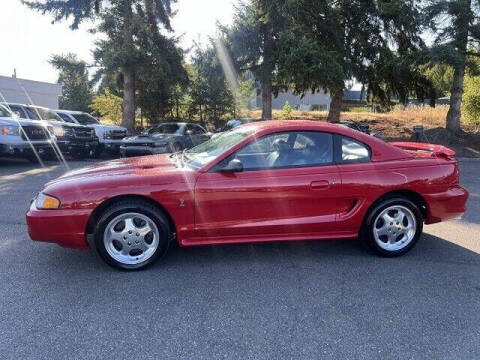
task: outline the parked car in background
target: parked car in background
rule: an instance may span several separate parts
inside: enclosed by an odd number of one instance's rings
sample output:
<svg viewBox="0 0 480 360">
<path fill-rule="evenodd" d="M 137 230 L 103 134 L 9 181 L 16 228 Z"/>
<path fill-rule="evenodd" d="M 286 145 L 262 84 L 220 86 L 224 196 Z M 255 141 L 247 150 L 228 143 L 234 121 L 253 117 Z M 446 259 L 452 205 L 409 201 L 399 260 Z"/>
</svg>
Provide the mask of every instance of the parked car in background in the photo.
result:
<svg viewBox="0 0 480 360">
<path fill-rule="evenodd" d="M 370 129 L 369 125 L 365 123 L 359 123 L 352 121 L 340 121 L 340 125 L 347 127 L 351 129 L 359 131 L 372 136 L 376 137 L 380 139 L 383 139 L 383 135 L 379 132 L 371 132 Z"/>
<path fill-rule="evenodd" d="M 122 145 L 119 152 L 125 157 L 148 155 L 168 153 L 176 152 L 193 147 L 204 142 L 210 138 L 211 134 L 205 130 L 202 126 L 192 123 L 162 123 L 147 130 L 139 135 L 126 138 L 122 141 Z"/>
<path fill-rule="evenodd" d="M 9 103 L 8 106 L 10 110 L 20 118 L 46 122 L 52 126 L 58 148 L 63 154 L 72 156 L 73 158 L 80 159 L 89 156 L 94 156 L 99 145 L 98 139 L 95 133 L 94 129 L 81 125 L 66 122 L 53 111 L 47 108 L 38 106 L 21 104 Z"/>
<path fill-rule="evenodd" d="M 218 134 L 228 131 L 229 131 L 241 125 L 249 123 L 254 121 L 257 119 L 249 118 L 235 118 L 237 119 L 232 119 L 227 121 L 224 125 L 215 131 L 215 137 Z"/>
<path fill-rule="evenodd" d="M 438 145 L 411 143 L 390 144 L 368 135 L 338 125 L 309 121 L 269 121 L 244 125 L 182 153 L 133 159 L 121 159 L 94 165 L 73 171 L 48 184 L 34 199 L 27 214 L 28 231 L 33 240 L 57 243 L 65 247 L 81 249 L 95 249 L 108 264 L 122 269 L 133 270 L 143 268 L 165 254 L 174 240 L 181 246 L 189 246 L 257 242 L 360 238 L 369 249 L 382 256 L 391 257 L 403 255 L 413 248 L 421 236 L 424 225 L 460 217 L 464 212 L 469 193 L 459 185 L 459 168 L 454 151 Z"/>
<path fill-rule="evenodd" d="M 65 121 L 76 124 L 87 126 L 93 128 L 99 140 L 99 144 L 96 155 L 98 155 L 104 151 L 108 153 L 115 154 L 119 152 L 122 141 L 127 135 L 127 129 L 123 127 L 119 126 L 103 124 L 97 119 L 88 113 L 76 111 L 62 110 L 55 110 L 56 113 Z"/>
<path fill-rule="evenodd" d="M 48 126 L 43 122 L 17 118 L 7 107 L 0 105 L 0 157 L 12 157 L 25 158 L 33 161 L 37 161 L 37 155 L 43 157 L 48 157 L 53 151 L 52 141 L 54 141 L 53 130 L 52 126 Z"/>
</svg>

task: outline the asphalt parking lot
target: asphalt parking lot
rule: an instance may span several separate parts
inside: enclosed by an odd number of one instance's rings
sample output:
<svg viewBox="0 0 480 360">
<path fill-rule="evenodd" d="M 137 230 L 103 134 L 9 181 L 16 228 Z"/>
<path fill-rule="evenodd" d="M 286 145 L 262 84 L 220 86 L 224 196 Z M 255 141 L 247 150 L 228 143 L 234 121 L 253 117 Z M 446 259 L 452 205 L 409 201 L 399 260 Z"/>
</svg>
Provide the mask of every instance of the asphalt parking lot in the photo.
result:
<svg viewBox="0 0 480 360">
<path fill-rule="evenodd" d="M 26 162 L 0 160 L 0 358 L 5 359 L 124 359 L 128 358 L 177 359 L 480 359 L 480 161 L 461 161 L 462 183 L 471 193 L 467 213 L 462 220 L 427 226 L 423 238 L 412 252 L 402 258 L 384 259 L 368 254 L 354 240 L 206 247 L 185 249 L 174 248 L 166 258 L 145 271 L 133 273 L 118 272 L 105 265 L 90 252 L 67 250 L 53 244 L 31 242 L 27 235 L 24 214 L 30 200 L 45 182 L 65 171 L 57 164 L 49 162 L 43 170 Z M 89 162 L 70 162 L 72 169 Z"/>
</svg>

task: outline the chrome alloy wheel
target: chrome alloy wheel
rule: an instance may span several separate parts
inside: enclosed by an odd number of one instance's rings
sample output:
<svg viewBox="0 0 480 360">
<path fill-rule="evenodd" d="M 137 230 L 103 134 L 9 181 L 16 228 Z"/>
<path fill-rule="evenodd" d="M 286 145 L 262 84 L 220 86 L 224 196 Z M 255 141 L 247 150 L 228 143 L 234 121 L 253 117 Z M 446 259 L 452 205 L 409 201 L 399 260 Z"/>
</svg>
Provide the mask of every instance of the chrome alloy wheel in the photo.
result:
<svg viewBox="0 0 480 360">
<path fill-rule="evenodd" d="M 375 220 L 373 230 L 374 239 L 379 247 L 387 251 L 396 251 L 401 250 L 410 244 L 414 238 L 417 230 L 417 221 L 412 211 L 408 207 L 397 205 L 393 205 L 385 209 L 379 214 Z"/>
<path fill-rule="evenodd" d="M 127 265 L 135 265 L 143 262 L 149 259 L 155 252 L 159 245 L 159 231 L 154 221 L 147 216 L 139 213 L 126 213 L 116 217 L 108 223 L 105 229 L 103 240 L 105 248 L 108 253 L 112 258 L 121 263 Z"/>
</svg>

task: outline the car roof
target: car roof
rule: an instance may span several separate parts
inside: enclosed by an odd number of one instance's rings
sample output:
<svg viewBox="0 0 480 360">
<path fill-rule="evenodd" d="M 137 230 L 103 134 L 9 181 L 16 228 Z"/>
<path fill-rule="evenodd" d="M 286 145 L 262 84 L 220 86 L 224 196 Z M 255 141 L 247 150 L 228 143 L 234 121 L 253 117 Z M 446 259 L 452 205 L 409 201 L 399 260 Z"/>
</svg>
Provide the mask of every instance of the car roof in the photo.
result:
<svg viewBox="0 0 480 360">
<path fill-rule="evenodd" d="M 12 105 L 16 106 L 29 107 L 39 108 L 48 110 L 52 110 L 50 108 L 42 106 L 29 104 L 19 103 L 7 102 L 2 104 L 6 104 L 10 106 Z"/>
<path fill-rule="evenodd" d="M 54 110 L 52 111 L 58 112 L 70 114 L 88 114 L 88 113 L 80 111 L 65 110 L 59 109 L 58 110 Z"/>
</svg>

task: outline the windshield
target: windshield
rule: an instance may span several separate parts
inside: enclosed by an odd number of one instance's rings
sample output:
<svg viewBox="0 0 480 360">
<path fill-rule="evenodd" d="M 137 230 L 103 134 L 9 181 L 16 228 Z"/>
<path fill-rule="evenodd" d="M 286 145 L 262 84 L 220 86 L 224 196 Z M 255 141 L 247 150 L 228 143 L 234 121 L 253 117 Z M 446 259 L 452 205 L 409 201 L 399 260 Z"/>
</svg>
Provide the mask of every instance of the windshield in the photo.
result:
<svg viewBox="0 0 480 360">
<path fill-rule="evenodd" d="M 205 165 L 232 147 L 239 143 L 254 132 L 254 130 L 239 129 L 224 133 L 191 149 L 184 152 L 187 165 L 195 168 L 199 168 Z"/>
<path fill-rule="evenodd" d="M 88 125 L 97 124 L 99 123 L 97 119 L 90 115 L 85 113 L 81 113 L 83 114 L 72 114 L 73 117 L 82 125 Z"/>
<path fill-rule="evenodd" d="M 39 107 L 35 107 L 27 106 L 29 107 L 25 107 L 30 119 L 37 120 L 57 121 L 64 122 L 64 120 L 56 114 L 56 113 L 49 109 Z"/>
<path fill-rule="evenodd" d="M 0 105 L 0 117 L 13 117 L 10 111 L 2 105 Z"/>
<path fill-rule="evenodd" d="M 155 127 L 149 130 L 148 129 L 148 134 L 152 135 L 157 134 L 176 134 L 181 132 L 181 126 L 177 124 L 163 124 Z"/>
</svg>

